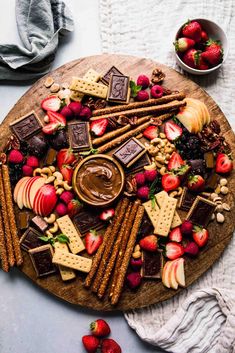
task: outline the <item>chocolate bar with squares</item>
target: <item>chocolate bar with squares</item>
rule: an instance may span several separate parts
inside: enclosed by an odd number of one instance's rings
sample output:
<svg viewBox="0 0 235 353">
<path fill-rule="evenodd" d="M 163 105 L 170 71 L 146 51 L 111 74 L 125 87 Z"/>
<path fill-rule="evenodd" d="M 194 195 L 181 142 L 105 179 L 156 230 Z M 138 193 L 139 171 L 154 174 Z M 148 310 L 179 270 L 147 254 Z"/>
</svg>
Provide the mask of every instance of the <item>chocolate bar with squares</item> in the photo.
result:
<svg viewBox="0 0 235 353">
<path fill-rule="evenodd" d="M 107 85 L 109 85 L 110 79 L 111 79 L 111 75 L 114 75 L 115 74 L 123 76 L 123 74 L 114 66 L 112 66 L 103 76 L 101 79 L 101 82 Z"/>
<path fill-rule="evenodd" d="M 73 222 L 77 228 L 83 236 L 92 229 L 95 230 L 99 230 L 103 228 L 104 226 L 104 222 L 101 221 L 99 217 L 99 216 L 95 210 L 93 211 L 85 208 L 78 213 L 78 214 L 73 217 Z"/>
<path fill-rule="evenodd" d="M 154 253 L 143 251 L 142 255 L 142 259 L 143 263 L 141 270 L 141 275 L 143 278 L 152 279 L 160 279 L 161 277 L 161 273 L 163 266 L 163 257 L 161 251 L 153 252 Z"/>
<path fill-rule="evenodd" d="M 22 249 L 26 251 L 33 249 L 40 246 L 44 244 L 44 242 L 38 238 L 44 235 L 31 227 L 29 227 L 25 232 L 20 239 L 20 244 Z"/>
<path fill-rule="evenodd" d="M 130 88 L 129 86 L 130 80 L 128 76 L 113 74 L 112 73 L 110 80 L 107 100 L 110 102 L 123 103 L 128 103 L 130 96 Z"/>
<path fill-rule="evenodd" d="M 185 211 L 189 211 L 191 207 L 197 196 L 198 195 L 194 193 L 189 190 L 188 188 L 184 187 L 179 202 L 178 207 L 183 210 Z"/>
<path fill-rule="evenodd" d="M 56 266 L 52 263 L 53 254 L 53 250 L 51 245 L 45 245 L 29 250 L 30 257 L 34 268 L 37 275 L 37 277 L 43 277 L 52 274 L 54 274 L 57 270 Z"/>
<path fill-rule="evenodd" d="M 217 205 L 213 202 L 200 196 L 197 196 L 195 200 L 186 217 L 186 219 L 190 221 L 194 224 L 202 226 L 203 228 L 207 227 L 213 213 L 214 213 L 216 206 Z"/>
<path fill-rule="evenodd" d="M 113 155 L 124 167 L 128 168 L 136 162 L 146 151 L 145 146 L 139 141 L 135 138 L 130 138 L 130 139 L 120 146 L 113 154 Z"/>
<path fill-rule="evenodd" d="M 39 230 L 39 231 L 43 233 L 47 230 L 48 226 L 48 224 L 41 216 L 37 215 L 36 216 L 32 218 L 31 222 L 33 226 Z"/>
<path fill-rule="evenodd" d="M 10 127 L 13 133 L 17 136 L 20 141 L 23 141 L 38 132 L 42 127 L 42 125 L 39 119 L 34 111 L 31 111 L 26 115 L 22 117 L 10 124 Z"/>
<path fill-rule="evenodd" d="M 128 174 L 134 174 L 138 172 L 144 168 L 144 166 L 149 165 L 151 162 L 150 158 L 147 153 L 143 154 L 131 167 L 127 168 L 124 169 L 125 173 Z"/>
<path fill-rule="evenodd" d="M 91 140 L 89 132 L 89 123 L 80 121 L 68 124 L 68 131 L 70 147 L 71 148 L 75 151 L 80 151 L 89 150 L 91 147 Z"/>
</svg>

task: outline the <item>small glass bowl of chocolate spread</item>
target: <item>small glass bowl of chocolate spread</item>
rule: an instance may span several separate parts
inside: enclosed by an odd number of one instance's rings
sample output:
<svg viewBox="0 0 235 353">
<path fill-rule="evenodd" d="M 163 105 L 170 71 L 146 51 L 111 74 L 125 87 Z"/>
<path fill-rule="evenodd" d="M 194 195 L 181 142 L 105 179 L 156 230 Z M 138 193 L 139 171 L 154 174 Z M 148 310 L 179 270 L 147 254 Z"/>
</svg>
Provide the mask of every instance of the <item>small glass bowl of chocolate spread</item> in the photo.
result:
<svg viewBox="0 0 235 353">
<path fill-rule="evenodd" d="M 115 201 L 119 196 L 123 189 L 124 185 L 124 172 L 120 164 L 110 156 L 101 154 L 98 154 L 87 157 L 80 162 L 75 169 L 73 176 L 73 187 L 79 198 L 84 202 L 92 206 L 100 206 L 105 207 L 109 205 Z"/>
</svg>

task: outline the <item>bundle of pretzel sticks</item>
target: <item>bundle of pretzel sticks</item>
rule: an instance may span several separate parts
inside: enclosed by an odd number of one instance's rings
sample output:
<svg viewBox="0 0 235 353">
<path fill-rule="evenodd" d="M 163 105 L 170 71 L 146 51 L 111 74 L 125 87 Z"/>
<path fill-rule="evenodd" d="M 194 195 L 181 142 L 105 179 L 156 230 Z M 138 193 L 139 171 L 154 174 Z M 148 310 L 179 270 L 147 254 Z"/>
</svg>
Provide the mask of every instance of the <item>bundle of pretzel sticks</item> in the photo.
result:
<svg viewBox="0 0 235 353">
<path fill-rule="evenodd" d="M 93 260 L 92 268 L 87 277 L 85 283 L 85 287 L 87 288 L 91 287 L 92 292 L 97 293 L 97 296 L 101 299 L 103 298 L 107 291 L 109 291 L 109 296 L 112 305 L 117 304 L 120 298 L 124 284 L 127 270 L 138 232 L 144 213 L 144 208 L 141 206 L 139 201 L 133 202 L 126 198 L 120 200 L 115 211 L 115 217 L 113 221 L 107 228 L 103 238 L 103 242 L 99 248 Z"/>
<path fill-rule="evenodd" d="M 90 120 L 117 118 L 122 115 L 128 118 L 138 116 L 134 129 L 131 123 L 119 128 L 105 134 L 101 137 L 96 138 L 92 140 L 92 145 L 97 147 L 97 153 L 103 153 L 111 149 L 116 147 L 126 140 L 139 134 L 149 126 L 156 116 L 161 122 L 171 117 L 178 109 L 186 104 L 184 99 L 186 95 L 182 92 L 171 94 L 157 99 L 151 99 L 141 102 L 134 102 L 129 104 L 105 108 L 93 111 L 93 114 Z"/>
<path fill-rule="evenodd" d="M 8 166 L 0 163 L 0 252 L 1 266 L 4 271 L 8 272 L 10 268 L 16 264 L 18 266 L 22 264 L 23 260 L 20 247 L 17 229 L 13 205 L 9 173 Z"/>
</svg>

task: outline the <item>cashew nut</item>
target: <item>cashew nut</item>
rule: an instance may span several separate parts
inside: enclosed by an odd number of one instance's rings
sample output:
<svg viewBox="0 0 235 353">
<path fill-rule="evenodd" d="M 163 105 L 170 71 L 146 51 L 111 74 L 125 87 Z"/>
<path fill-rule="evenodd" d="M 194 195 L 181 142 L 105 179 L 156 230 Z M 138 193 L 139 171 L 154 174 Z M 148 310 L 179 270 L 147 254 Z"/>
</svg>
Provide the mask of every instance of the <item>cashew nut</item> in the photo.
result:
<svg viewBox="0 0 235 353">
<path fill-rule="evenodd" d="M 163 139 L 167 137 L 166 136 L 164 133 L 160 132 L 159 136 L 161 136 L 159 137 Z"/>
<path fill-rule="evenodd" d="M 54 222 L 53 228 L 52 226 L 48 231 L 52 233 L 53 234 L 57 232 L 59 228 L 57 222 Z"/>
<path fill-rule="evenodd" d="M 162 167 L 161 167 L 160 171 L 159 171 L 161 175 L 167 174 L 166 173 L 166 167 L 164 166 Z"/>
<path fill-rule="evenodd" d="M 162 168 L 162 163 L 161 163 L 157 161 L 155 162 L 157 167 L 160 169 Z"/>
<path fill-rule="evenodd" d="M 45 167 L 41 169 L 41 174 L 47 175 L 47 177 L 52 176 L 52 172 L 49 167 Z"/>
<path fill-rule="evenodd" d="M 41 175 L 41 168 L 36 168 L 35 170 L 34 168 L 33 175 L 33 176 L 40 175 Z"/>
<path fill-rule="evenodd" d="M 156 168 L 156 163 L 154 162 L 146 166 L 144 166 L 145 171 L 146 170 L 155 170 Z"/>
<path fill-rule="evenodd" d="M 64 181 L 59 179 L 57 179 L 54 181 L 54 185 L 55 187 L 59 186 L 63 186 L 64 185 Z"/>
<path fill-rule="evenodd" d="M 54 182 L 55 178 L 53 175 L 51 176 L 49 176 L 45 182 L 45 184 L 49 184 L 53 182 Z"/>
<path fill-rule="evenodd" d="M 157 155 L 158 151 L 159 153 L 159 148 L 157 147 L 152 147 L 154 146 L 150 147 L 148 151 L 150 155 L 154 156 Z"/>
<path fill-rule="evenodd" d="M 49 224 L 51 224 L 55 222 L 56 220 L 56 216 L 53 212 L 49 217 L 44 217 L 44 220 Z"/>
<path fill-rule="evenodd" d="M 57 171 L 53 173 L 53 174 L 57 180 L 63 180 L 63 175 L 59 172 Z"/>
<path fill-rule="evenodd" d="M 160 138 L 157 137 L 152 140 L 151 141 L 152 144 L 156 144 L 160 146 L 160 148 L 165 146 L 165 142 Z"/>
<path fill-rule="evenodd" d="M 46 114 L 44 118 L 45 119 L 43 119 L 45 123 L 49 123 L 49 118 Z"/>
<path fill-rule="evenodd" d="M 156 155 L 155 160 L 161 163 L 162 165 L 165 161 L 165 158 L 162 156 L 157 156 Z"/>
<path fill-rule="evenodd" d="M 56 192 L 57 195 L 61 195 L 64 191 L 64 189 L 62 188 L 58 188 Z"/>
<path fill-rule="evenodd" d="M 177 195 L 180 196 L 181 195 L 183 190 L 182 187 L 178 187 L 177 190 Z"/>
<path fill-rule="evenodd" d="M 174 150 L 170 147 L 165 147 L 164 152 L 166 153 L 170 153 L 170 155 L 173 151 Z"/>
<path fill-rule="evenodd" d="M 169 196 L 175 198 L 173 197 L 177 196 L 178 192 L 175 190 L 176 191 L 172 191 L 169 195 Z"/>
<path fill-rule="evenodd" d="M 49 168 L 53 174 L 56 170 L 56 168 L 54 166 L 49 166 Z"/>
<path fill-rule="evenodd" d="M 47 229 L 46 234 L 49 238 L 52 238 L 53 236 L 53 234 L 48 230 Z"/>
<path fill-rule="evenodd" d="M 139 251 L 137 251 L 133 253 L 132 256 L 134 259 L 137 259 L 141 257 L 141 252 Z"/>
<path fill-rule="evenodd" d="M 64 181 L 63 184 L 63 186 L 66 191 L 70 191 L 72 188 L 73 187 L 69 186 L 67 181 Z"/>
</svg>

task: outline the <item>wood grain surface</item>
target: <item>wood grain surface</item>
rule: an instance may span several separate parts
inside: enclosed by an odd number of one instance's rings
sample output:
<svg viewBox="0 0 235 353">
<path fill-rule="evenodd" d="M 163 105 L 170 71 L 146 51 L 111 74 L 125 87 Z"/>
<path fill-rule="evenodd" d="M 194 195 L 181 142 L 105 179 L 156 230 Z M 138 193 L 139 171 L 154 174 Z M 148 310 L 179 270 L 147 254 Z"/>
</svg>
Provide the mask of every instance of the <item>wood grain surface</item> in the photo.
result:
<svg viewBox="0 0 235 353">
<path fill-rule="evenodd" d="M 150 77 L 153 68 L 158 67 L 162 69 L 166 74 L 166 78 L 163 85 L 173 90 L 185 91 L 187 96 L 196 98 L 202 100 L 207 106 L 210 112 L 212 119 L 217 119 L 220 123 L 223 135 L 232 146 L 233 153 L 235 156 L 235 141 L 234 134 L 226 118 L 221 110 L 214 100 L 202 89 L 198 85 L 169 67 L 159 64 L 148 59 L 142 59 L 137 57 L 105 54 L 106 55 L 93 56 L 80 59 L 66 64 L 49 74 L 58 83 L 70 82 L 72 76 L 78 76 L 82 77 L 90 67 L 101 73 L 105 73 L 113 64 L 124 73 L 123 74 L 129 75 L 135 80 L 139 74 L 145 74 Z M 34 282 L 41 287 L 60 298 L 68 302 L 97 310 L 107 311 L 110 310 L 125 310 L 143 307 L 155 303 L 169 299 L 184 289 L 174 290 L 165 288 L 161 282 L 153 281 L 144 281 L 140 289 L 136 292 L 132 292 L 126 288 L 123 292 L 121 299 L 116 307 L 112 307 L 107 299 L 101 301 L 82 285 L 83 278 L 79 276 L 72 283 L 63 283 L 59 275 L 53 275 L 43 279 L 37 279 L 29 258 L 28 254 L 24 252 L 24 263 L 20 270 Z M 234 198 L 235 188 L 234 171 L 229 180 L 229 187 L 231 191 L 226 198 L 232 207 L 231 212 L 226 214 L 226 221 L 222 226 L 215 222 L 209 225 L 210 238 L 208 243 L 196 259 L 186 260 L 186 282 L 187 286 L 191 285 L 197 279 L 219 258 L 231 239 L 235 223 Z M 48 94 L 48 89 L 44 87 L 45 76 L 34 84 L 22 97 L 15 105 L 4 120 L 0 127 L 0 141 L 4 144 L 10 135 L 9 124 L 16 119 L 34 109 L 42 119 L 44 115 L 40 107 L 41 100 Z"/>
</svg>

